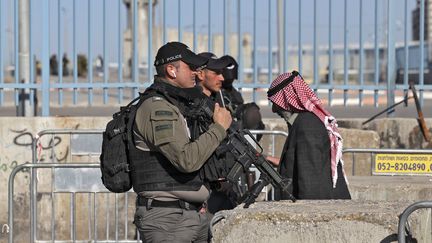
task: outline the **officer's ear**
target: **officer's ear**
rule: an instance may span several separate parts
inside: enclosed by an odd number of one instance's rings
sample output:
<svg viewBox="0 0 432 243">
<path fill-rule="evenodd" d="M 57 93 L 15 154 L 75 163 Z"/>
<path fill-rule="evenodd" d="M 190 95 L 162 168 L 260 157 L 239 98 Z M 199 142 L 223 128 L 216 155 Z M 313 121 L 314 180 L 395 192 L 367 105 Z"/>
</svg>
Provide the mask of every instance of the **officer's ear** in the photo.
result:
<svg viewBox="0 0 432 243">
<path fill-rule="evenodd" d="M 167 77 L 172 78 L 170 79 L 175 79 L 176 77 L 177 68 L 173 65 L 169 64 L 167 66 L 166 64 L 166 69 L 165 69 Z"/>
<path fill-rule="evenodd" d="M 196 71 L 196 76 L 200 81 L 204 81 L 205 79 L 205 70 L 203 69 L 199 69 L 201 70 Z"/>
</svg>

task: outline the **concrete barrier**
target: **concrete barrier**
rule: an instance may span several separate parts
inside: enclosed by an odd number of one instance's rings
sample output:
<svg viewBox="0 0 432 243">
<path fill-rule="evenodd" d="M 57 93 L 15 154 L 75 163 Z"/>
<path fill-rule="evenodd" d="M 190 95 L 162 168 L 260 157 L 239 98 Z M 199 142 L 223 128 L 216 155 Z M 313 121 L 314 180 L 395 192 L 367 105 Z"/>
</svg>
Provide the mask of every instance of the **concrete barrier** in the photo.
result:
<svg viewBox="0 0 432 243">
<path fill-rule="evenodd" d="M 432 177 L 426 176 L 354 176 L 349 178 L 349 186 L 352 198 L 354 200 L 363 201 L 361 200 L 372 201 L 406 201 L 413 200 L 417 201 L 428 200 L 432 200 Z"/>
<path fill-rule="evenodd" d="M 425 200 L 432 200 L 432 178 L 423 176 L 353 176 L 348 178 L 352 200 L 303 200 L 292 203 L 288 201 L 272 202 L 259 202 L 254 204 L 248 209 L 244 209 L 240 206 L 233 210 L 221 212 L 226 218 L 214 226 L 214 242 L 361 242 L 392 242 L 397 240 L 398 216 L 413 202 Z M 431 242 L 432 238 L 431 223 L 431 209 L 421 209 L 410 217 L 410 222 L 414 237 L 420 242 Z"/>
<path fill-rule="evenodd" d="M 291 242 L 391 242 L 397 241 L 398 223 L 398 215 L 402 213 L 404 209 L 412 203 L 405 201 L 389 202 L 342 200 L 327 201 L 321 200 L 309 201 L 305 200 L 294 203 L 289 201 L 269 202 L 261 202 L 253 204 L 250 208 L 244 209 L 239 206 L 235 210 L 221 212 L 226 217 L 213 226 L 213 242 L 260 242 L 264 243 Z M 420 210 L 415 212 L 410 216 L 411 230 L 414 237 L 420 242 L 432 242 L 430 231 L 431 227 L 430 210 Z"/>
<path fill-rule="evenodd" d="M 379 148 L 380 138 L 377 132 L 373 131 L 367 131 L 358 129 L 354 129 L 340 128 L 340 133 L 343 139 L 343 144 L 344 148 Z M 372 175 L 371 168 L 372 162 L 371 158 L 369 154 L 344 154 L 343 157 L 345 168 L 346 175 L 352 176 L 353 175 L 359 176 L 360 175 L 367 176 Z"/>
<path fill-rule="evenodd" d="M 373 131 L 378 133 L 380 140 L 379 148 L 384 148 L 415 149 L 432 148 L 432 143 L 425 142 L 418 123 L 416 119 L 406 118 L 380 118 L 370 122 L 365 125 L 362 125 L 363 119 L 343 119 L 339 120 L 339 125 L 342 127 L 352 129 L 352 128 Z M 428 131 L 430 134 L 432 131 L 432 119 L 429 118 L 425 120 Z"/>
</svg>

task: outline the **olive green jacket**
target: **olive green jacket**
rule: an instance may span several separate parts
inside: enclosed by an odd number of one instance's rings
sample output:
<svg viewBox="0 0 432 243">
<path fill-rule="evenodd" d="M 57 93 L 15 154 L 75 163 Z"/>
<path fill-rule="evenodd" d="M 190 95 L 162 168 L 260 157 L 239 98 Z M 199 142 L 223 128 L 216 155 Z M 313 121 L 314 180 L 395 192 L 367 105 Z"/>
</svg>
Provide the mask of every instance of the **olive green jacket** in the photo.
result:
<svg viewBox="0 0 432 243">
<path fill-rule="evenodd" d="M 190 141 L 190 134 L 185 119 L 178 108 L 163 98 L 156 96 L 144 101 L 137 111 L 136 119 L 135 119 L 137 127 L 149 149 L 155 151 L 162 153 L 180 172 L 189 173 L 199 170 L 202 166 L 215 150 L 226 136 L 226 130 L 219 124 L 215 123 L 211 124 L 208 130 L 200 136 L 193 142 Z"/>
</svg>

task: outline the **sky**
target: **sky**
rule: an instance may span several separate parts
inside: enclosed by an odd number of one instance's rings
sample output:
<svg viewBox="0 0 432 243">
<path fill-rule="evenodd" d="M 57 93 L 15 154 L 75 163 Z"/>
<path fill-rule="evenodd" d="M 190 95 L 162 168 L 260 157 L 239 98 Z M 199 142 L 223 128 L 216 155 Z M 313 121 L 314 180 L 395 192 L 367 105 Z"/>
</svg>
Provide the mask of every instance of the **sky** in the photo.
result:
<svg viewBox="0 0 432 243">
<path fill-rule="evenodd" d="M 288 32 L 287 37 L 288 45 L 298 45 L 299 17 L 301 16 L 302 45 L 312 45 L 314 36 L 313 31 L 314 15 L 316 11 L 317 24 L 317 39 L 318 45 L 328 45 L 329 31 L 329 1 L 332 5 L 332 17 L 333 45 L 343 45 L 344 21 L 344 7 L 347 2 L 348 35 L 349 43 L 359 44 L 359 36 L 360 2 L 363 7 L 363 43 L 374 43 L 374 26 L 375 1 L 378 3 L 378 42 L 386 44 L 387 12 L 388 0 L 287 0 L 285 14 Z M 91 30 L 93 38 L 91 44 L 94 57 L 103 53 L 103 0 L 76 0 L 76 7 L 77 53 L 88 53 L 89 9 L 91 13 Z M 50 33 L 50 52 L 53 54 L 58 52 L 58 25 L 62 24 L 63 50 L 70 56 L 72 55 L 73 41 L 73 0 L 44 0 L 49 1 Z M 123 0 L 105 0 L 107 27 L 106 39 L 109 61 L 117 61 L 119 24 L 123 32 L 126 27 L 126 10 Z M 162 4 L 166 3 L 167 19 L 167 27 L 178 28 L 178 14 L 179 4 L 181 4 L 182 28 L 183 32 L 192 31 L 193 15 L 192 8 L 194 0 L 159 0 L 155 10 L 155 25 L 162 25 Z M 277 0 L 257 0 L 257 45 L 264 48 L 268 47 L 268 35 L 269 21 L 271 22 L 272 47 L 277 45 L 276 12 Z M 237 32 L 238 1 L 241 5 L 241 24 L 243 33 L 253 33 L 254 5 L 254 0 L 226 0 L 228 12 L 227 25 L 229 32 Z M 2 8 L 0 16 L 3 24 L 0 34 L 3 35 L 4 47 L 2 55 L 6 64 L 13 62 L 14 56 L 14 27 L 13 23 L 14 11 L 14 0 L 1 0 Z M 32 16 L 31 15 L 33 46 L 36 56 L 41 57 L 40 52 L 44 39 L 42 35 L 42 14 L 48 11 L 42 9 L 41 0 L 31 0 Z M 411 40 L 411 13 L 415 6 L 417 0 L 391 0 L 395 7 L 396 41 L 403 41 L 404 27 L 404 7 L 406 1 L 408 6 L 408 36 Z M 211 0 L 212 18 L 212 33 L 223 33 L 223 0 Z M 208 8 L 209 0 L 195 0 L 197 8 L 197 32 L 208 33 Z M 269 1 L 272 6 L 271 16 L 269 20 Z M 58 15 L 59 3 L 61 14 L 59 21 Z M 301 3 L 302 9 L 299 13 L 299 3 Z M 314 12 L 314 3 L 318 5 Z M 119 5 L 121 15 L 119 23 Z"/>
</svg>

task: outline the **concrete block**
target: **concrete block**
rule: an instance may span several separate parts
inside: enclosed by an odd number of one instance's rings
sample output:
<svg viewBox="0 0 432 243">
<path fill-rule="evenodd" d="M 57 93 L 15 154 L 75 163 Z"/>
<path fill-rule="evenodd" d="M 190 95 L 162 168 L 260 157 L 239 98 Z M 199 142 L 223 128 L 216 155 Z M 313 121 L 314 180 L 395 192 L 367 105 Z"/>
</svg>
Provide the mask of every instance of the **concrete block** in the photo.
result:
<svg viewBox="0 0 432 243">
<path fill-rule="evenodd" d="M 365 125 L 360 125 L 365 120 L 361 119 L 348 119 L 338 120 L 340 127 L 361 129 L 366 130 L 376 131 L 380 138 L 380 148 L 396 148 L 401 149 L 405 148 L 410 149 L 432 148 L 432 144 L 425 141 L 422 134 L 417 120 L 412 118 L 378 118 Z M 425 119 L 426 125 L 430 134 L 432 134 L 432 119 Z"/>
<path fill-rule="evenodd" d="M 370 242 L 392 242 L 388 239 L 394 238 L 397 233 L 398 221 L 398 216 L 412 202 L 381 202 L 348 200 L 348 201 L 337 200 L 329 201 L 320 200 L 310 201 L 305 200 L 294 203 L 289 201 L 269 202 L 261 202 L 253 204 L 249 209 L 244 209 L 240 206 L 233 210 L 220 212 L 226 217 L 213 226 L 213 242 L 261 242 L 265 243 L 272 242 Z M 431 242 L 430 227 L 431 227 L 430 210 L 423 209 L 415 212 L 410 216 L 411 229 L 414 236 L 419 242 Z"/>
<path fill-rule="evenodd" d="M 357 129 L 363 129 L 363 125 L 361 124 L 366 120 L 362 118 L 352 118 L 350 119 L 338 119 L 338 124 L 340 128 Z"/>
<path fill-rule="evenodd" d="M 349 180 L 349 188 L 353 200 L 389 201 L 400 201 L 413 200 L 417 201 L 430 200 L 432 199 L 432 178 L 423 176 L 353 176 L 348 178 Z"/>
<path fill-rule="evenodd" d="M 352 129 L 340 128 L 339 131 L 343 139 L 343 149 L 354 148 L 379 148 L 380 138 L 377 132 L 373 131 L 368 131 L 357 129 Z M 371 169 L 372 161 L 369 153 L 362 154 L 358 153 L 353 155 L 352 153 L 344 153 L 343 157 L 345 164 L 345 171 L 347 175 L 371 175 Z"/>
</svg>

